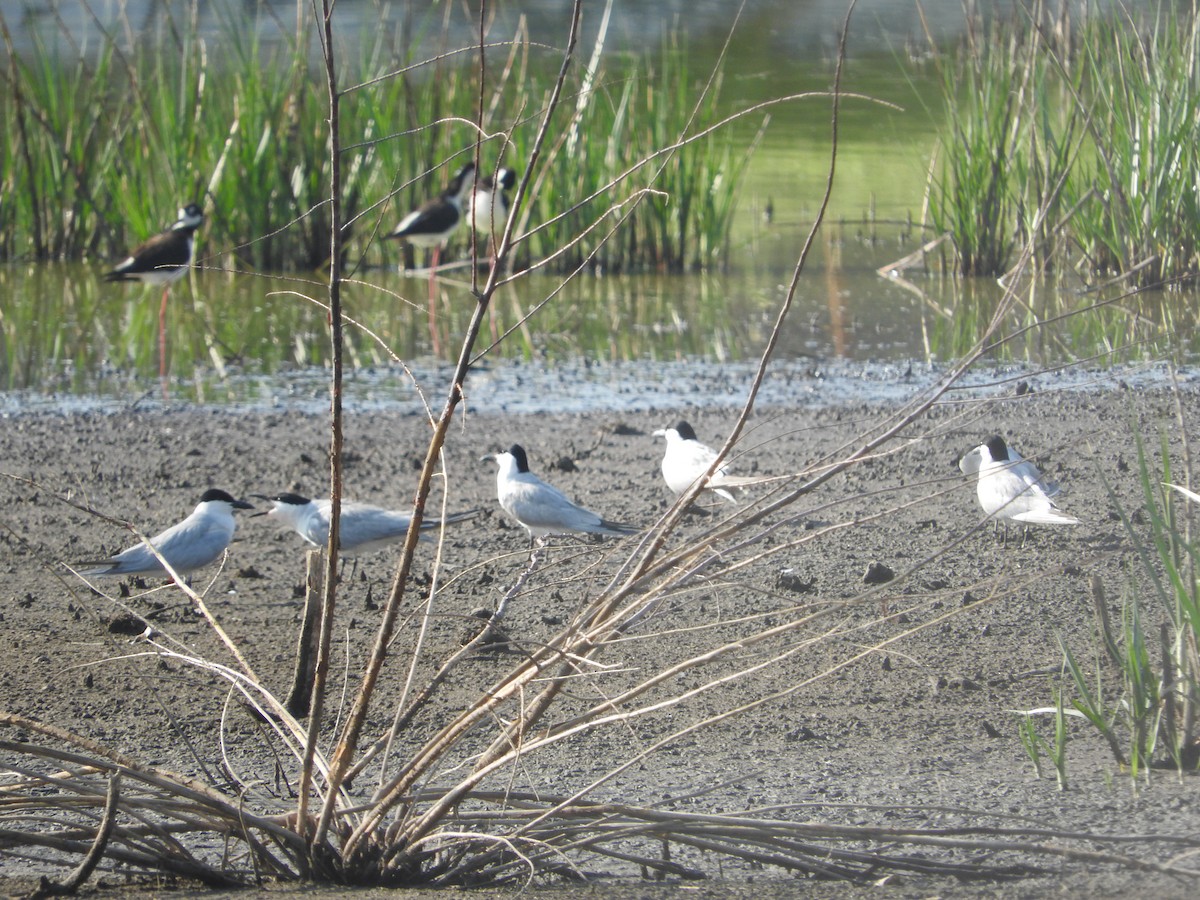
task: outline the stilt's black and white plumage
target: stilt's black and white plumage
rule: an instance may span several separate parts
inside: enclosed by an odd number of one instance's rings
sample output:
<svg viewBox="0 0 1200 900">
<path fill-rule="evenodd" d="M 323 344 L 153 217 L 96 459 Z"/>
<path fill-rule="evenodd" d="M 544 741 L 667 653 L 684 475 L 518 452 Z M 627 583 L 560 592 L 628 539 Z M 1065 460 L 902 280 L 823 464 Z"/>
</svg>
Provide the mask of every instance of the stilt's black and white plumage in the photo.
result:
<svg viewBox="0 0 1200 900">
<path fill-rule="evenodd" d="M 502 508 L 527 530 L 531 540 L 551 534 L 586 533 L 609 535 L 625 535 L 635 533 L 640 530 L 632 526 L 606 520 L 597 514 L 573 503 L 557 489 L 546 483 L 529 471 L 526 453 L 520 445 L 514 444 L 507 451 L 484 457 L 497 463 L 497 497 Z"/>
<path fill-rule="evenodd" d="M 1014 449 L 1008 447 L 1003 438 L 997 435 L 990 438 L 963 456 L 959 463 L 960 470 L 967 475 L 978 474 L 977 495 L 982 511 L 999 522 L 1011 521 L 1023 524 L 1077 525 L 1079 520 L 1060 511 L 1051 499 L 1060 492 L 1058 486 L 1044 480 L 1037 468 Z"/>
<path fill-rule="evenodd" d="M 182 575 L 208 565 L 221 557 L 233 538 L 236 526 L 233 510 L 254 508 L 248 503 L 236 499 L 223 490 L 211 489 L 203 494 L 198 504 L 188 517 L 148 540 L 176 572 Z M 89 568 L 79 571 L 84 576 L 147 574 L 165 575 L 166 571 L 154 553 L 143 543 L 139 543 L 106 560 L 81 563 Z"/>
<path fill-rule="evenodd" d="M 165 380 L 166 370 L 166 313 L 169 285 L 184 276 L 194 262 L 195 233 L 205 219 L 199 204 L 192 203 L 180 209 L 177 221 L 166 230 L 150 238 L 135 248 L 129 256 L 105 275 L 106 281 L 137 281 L 147 284 L 163 284 L 159 316 L 159 342 L 160 374 Z M 166 393 L 166 384 L 164 379 L 164 397 Z"/>
<path fill-rule="evenodd" d="M 439 196 L 426 202 L 404 217 L 386 237 L 406 240 L 415 246 L 434 249 L 431 270 L 436 270 L 441 252 L 451 235 L 458 227 L 463 217 L 464 202 L 475 181 L 475 167 L 473 163 L 469 163 L 458 170 L 445 189 Z"/>
<path fill-rule="evenodd" d="M 121 262 L 104 276 L 107 281 L 139 281 L 143 283 L 168 285 L 182 277 L 193 263 L 195 233 L 205 219 L 199 205 L 193 203 L 179 210 L 177 221 L 166 230 L 150 238 L 135 248 L 126 259 Z"/>
<path fill-rule="evenodd" d="M 339 535 L 339 556 L 350 556 L 382 549 L 398 542 L 407 534 L 411 520 L 410 514 L 362 503 L 344 502 L 340 506 Z M 328 541 L 331 503 L 329 499 L 312 499 L 292 493 L 261 497 L 273 503 L 273 508 L 264 514 L 278 519 L 293 529 L 309 544 L 324 549 Z M 466 520 L 478 514 L 478 509 L 447 515 L 444 524 L 452 524 Z M 424 519 L 420 527 L 424 532 L 442 527 L 443 521 L 439 519 Z"/>
<path fill-rule="evenodd" d="M 469 208 L 470 223 L 474 231 L 486 241 L 490 238 L 493 243 L 498 243 L 506 225 L 509 213 L 509 204 L 506 192 L 512 189 L 516 182 L 516 172 L 508 168 L 501 168 L 495 176 L 478 180 L 471 194 Z"/>
</svg>

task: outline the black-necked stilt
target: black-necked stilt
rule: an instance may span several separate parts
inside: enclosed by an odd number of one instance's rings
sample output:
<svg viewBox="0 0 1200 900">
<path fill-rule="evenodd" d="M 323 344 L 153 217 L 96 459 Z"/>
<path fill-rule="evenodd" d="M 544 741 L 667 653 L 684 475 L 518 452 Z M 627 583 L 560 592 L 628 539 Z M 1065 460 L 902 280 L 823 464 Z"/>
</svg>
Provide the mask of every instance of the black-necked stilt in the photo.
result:
<svg viewBox="0 0 1200 900">
<path fill-rule="evenodd" d="M 192 203 L 179 210 L 176 222 L 163 232 L 148 239 L 133 250 L 129 256 L 104 276 L 106 281 L 137 281 L 147 284 L 163 284 L 159 322 L 160 375 L 165 375 L 165 320 L 167 297 L 170 284 L 184 276 L 193 263 L 194 255 L 195 233 L 205 219 L 199 204 Z"/>
<path fill-rule="evenodd" d="M 509 211 L 509 204 L 506 192 L 514 187 L 516 180 L 516 171 L 503 166 L 497 172 L 494 178 L 490 177 L 478 180 L 472 193 L 469 213 L 471 225 L 475 232 L 490 240 L 492 249 L 498 244 L 507 222 Z"/>
<path fill-rule="evenodd" d="M 426 202 L 403 218 L 397 226 L 386 237 L 406 240 L 415 246 L 433 249 L 431 274 L 436 271 L 441 251 L 462 219 L 464 197 L 475 181 L 475 167 L 473 163 L 469 163 L 458 170 L 445 189 L 439 196 Z"/>
<path fill-rule="evenodd" d="M 432 347 L 435 354 L 440 352 L 439 340 L 436 327 L 436 302 L 434 281 L 440 258 L 440 254 L 450 236 L 462 220 L 465 195 L 475 182 L 475 163 L 468 163 L 458 170 L 445 189 L 439 196 L 426 202 L 403 218 L 397 226 L 386 237 L 406 240 L 415 246 L 433 249 L 429 273 L 428 302 L 428 318 Z"/>
<path fill-rule="evenodd" d="M 203 213 L 198 204 L 191 204 L 179 210 L 177 221 L 166 230 L 152 237 L 134 249 L 127 258 L 104 276 L 107 281 L 138 281 L 149 284 L 170 284 L 184 275 L 192 263 L 194 254 L 194 236 L 204 219 Z"/>
</svg>

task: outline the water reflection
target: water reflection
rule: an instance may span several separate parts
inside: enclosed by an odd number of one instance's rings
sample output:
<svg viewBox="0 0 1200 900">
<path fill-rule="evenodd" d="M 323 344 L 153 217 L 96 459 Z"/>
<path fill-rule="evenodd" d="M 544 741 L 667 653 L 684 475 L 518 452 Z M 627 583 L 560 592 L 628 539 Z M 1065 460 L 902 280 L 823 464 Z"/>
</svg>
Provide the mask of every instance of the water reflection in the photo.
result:
<svg viewBox="0 0 1200 900">
<path fill-rule="evenodd" d="M 772 226 L 749 237 L 727 272 L 690 275 L 582 276 L 563 285 L 557 277 L 530 275 L 500 289 L 480 335 L 478 351 L 501 339 L 486 355 L 489 361 L 706 361 L 717 364 L 755 360 L 767 341 L 791 277 L 791 266 L 774 263 L 795 253 L 805 232 Z M 1003 292 L 995 282 L 935 278 L 919 267 L 905 272 L 907 280 L 883 278 L 874 269 L 899 257 L 900 238 L 892 232 L 864 233 L 861 226 L 833 224 L 819 235 L 776 349 L 778 359 L 949 360 L 963 354 L 991 318 Z M 157 292 L 100 282 L 101 265 L 29 264 L 0 268 L 0 389 L 133 397 L 157 384 Z M 176 397 L 217 399 L 243 395 L 250 381 L 326 370 L 330 356 L 324 284 L 317 277 L 267 276 L 201 270 L 174 286 L 167 310 L 167 364 Z M 1038 324 L 997 355 L 1040 362 L 1086 357 L 1096 350 L 1144 342 L 1140 355 L 1164 352 L 1172 338 L 1191 343 L 1195 333 L 1194 297 L 1148 294 L 1054 322 L 1061 310 L 1087 310 L 1099 297 L 1060 286 L 1030 284 L 998 333 L 1011 335 Z M 345 359 L 351 373 L 385 370 L 400 362 L 436 363 L 427 311 L 428 280 L 380 267 L 358 272 L 342 294 L 347 322 Z M 467 274 L 459 269 L 436 281 L 436 334 L 443 362 L 455 358 L 475 307 Z"/>
<path fill-rule="evenodd" d="M 758 356 L 772 327 L 790 275 L 786 270 L 748 266 L 723 274 L 580 277 L 563 286 L 557 278 L 531 275 L 499 290 L 481 336 L 481 348 L 503 335 L 491 358 L 559 360 L 580 356 L 596 360 L 741 360 Z M 131 380 L 146 379 L 158 370 L 156 291 L 100 282 L 100 267 L 71 264 L 27 264 L 0 268 L 0 289 L 7 300 L 0 322 L 0 372 L 3 388 L 103 393 Z M 174 380 L 222 379 L 229 371 L 261 376 L 329 363 L 329 343 L 323 286 L 319 280 L 199 271 L 174 286 L 167 309 L 167 368 Z M 806 276 L 778 352 L 788 356 L 891 357 L 919 354 L 911 298 L 868 271 L 856 272 L 834 265 L 816 266 L 817 275 Z M 359 369 L 431 357 L 434 348 L 427 317 L 427 280 L 380 268 L 360 272 L 344 292 L 348 366 Z M 475 308 L 466 275 L 453 273 L 437 280 L 436 334 L 446 359 L 454 357 Z M 874 323 L 863 328 L 864 312 Z"/>
</svg>

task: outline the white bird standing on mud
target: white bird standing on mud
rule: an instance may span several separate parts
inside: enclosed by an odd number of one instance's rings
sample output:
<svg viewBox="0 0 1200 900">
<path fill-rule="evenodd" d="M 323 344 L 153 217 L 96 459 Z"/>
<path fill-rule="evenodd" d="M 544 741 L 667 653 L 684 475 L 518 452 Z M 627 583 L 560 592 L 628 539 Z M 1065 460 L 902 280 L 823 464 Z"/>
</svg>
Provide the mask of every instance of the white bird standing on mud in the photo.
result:
<svg viewBox="0 0 1200 900">
<path fill-rule="evenodd" d="M 211 489 L 203 494 L 199 503 L 188 517 L 148 540 L 176 572 L 182 575 L 210 564 L 222 555 L 232 540 L 236 526 L 233 509 L 253 509 L 249 503 L 234 498 L 223 490 Z M 91 561 L 80 564 L 93 567 L 79 572 L 85 576 L 147 574 L 167 575 L 166 571 L 158 559 L 144 543 L 139 543 L 104 561 Z"/>
<path fill-rule="evenodd" d="M 662 474 L 669 488 L 678 495 L 689 489 L 695 481 L 705 473 L 717 457 L 716 451 L 699 441 L 691 425 L 683 419 L 674 426 L 654 431 L 653 436 L 666 438 L 666 449 L 661 465 Z M 735 488 L 757 483 L 759 479 L 730 476 L 727 465 L 723 463 L 713 473 L 703 488 L 728 501 L 736 503 L 736 498 L 726 488 Z"/>
<path fill-rule="evenodd" d="M 1024 524 L 1077 525 L 1079 520 L 1060 511 L 1051 500 L 1059 491 L 1058 486 L 1045 481 L 1032 463 L 1023 459 L 1017 451 L 1008 447 L 1001 436 L 993 436 L 963 456 L 959 463 L 960 470 L 967 475 L 978 474 L 977 494 L 979 502 L 985 513 L 998 521 L 1012 521 Z"/>
<path fill-rule="evenodd" d="M 514 443 L 507 451 L 482 458 L 498 463 L 497 482 L 497 496 L 501 507 L 527 530 L 531 540 L 547 535 L 573 532 L 609 535 L 625 535 L 635 533 L 639 530 L 633 526 L 612 522 L 570 501 L 564 494 L 529 471 L 526 453 L 520 445 Z"/>
<path fill-rule="evenodd" d="M 385 509 L 364 503 L 346 502 L 341 504 L 339 526 L 339 556 L 350 556 L 382 549 L 401 540 L 407 533 L 411 520 L 410 514 Z M 262 514 L 275 517 L 293 529 L 308 543 L 322 549 L 327 545 L 328 539 L 331 503 L 329 499 L 311 499 L 292 492 L 271 496 L 256 495 L 273 503 L 273 508 Z M 478 509 L 446 516 L 445 523 L 450 524 L 468 519 L 478 514 Z M 420 527 L 424 531 L 441 527 L 442 520 L 424 519 Z"/>
</svg>

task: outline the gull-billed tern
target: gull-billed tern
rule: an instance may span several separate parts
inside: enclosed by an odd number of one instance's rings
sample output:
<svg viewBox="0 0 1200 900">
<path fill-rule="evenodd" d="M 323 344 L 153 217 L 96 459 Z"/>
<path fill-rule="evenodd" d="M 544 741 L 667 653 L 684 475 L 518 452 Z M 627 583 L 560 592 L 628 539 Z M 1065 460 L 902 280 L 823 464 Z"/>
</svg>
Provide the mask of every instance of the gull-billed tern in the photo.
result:
<svg viewBox="0 0 1200 900">
<path fill-rule="evenodd" d="M 519 444 L 513 444 L 507 451 L 483 457 L 497 462 L 497 496 L 501 507 L 527 530 L 531 539 L 548 535 L 572 532 L 608 535 L 626 535 L 639 531 L 635 527 L 606 520 L 597 514 L 573 503 L 565 495 L 530 472 L 525 451 Z"/>
<path fill-rule="evenodd" d="M 1036 467 L 1007 445 L 1001 436 L 993 436 L 966 454 L 959 462 L 960 470 L 967 475 L 978 474 L 977 495 L 980 505 L 986 514 L 1004 522 L 1011 521 L 1025 524 L 1077 525 L 1079 520 L 1060 511 L 1051 499 L 1059 492 L 1058 486 L 1045 481 Z"/>
<path fill-rule="evenodd" d="M 339 535 L 339 556 L 352 556 L 377 550 L 400 541 L 408 531 L 412 515 L 363 503 L 343 502 L 340 508 Z M 256 495 L 273 503 L 273 508 L 262 514 L 274 517 L 291 527 L 309 544 L 321 548 L 327 545 L 331 503 L 329 499 L 311 499 L 292 492 L 270 496 Z M 446 516 L 446 524 L 456 523 L 477 515 L 478 509 Z M 422 521 L 421 530 L 431 530 L 441 527 L 441 520 L 427 518 Z"/>
<path fill-rule="evenodd" d="M 675 426 L 653 431 L 654 436 L 666 438 L 666 448 L 661 465 L 662 474 L 669 488 L 677 495 L 689 489 L 695 481 L 703 475 L 717 457 L 716 451 L 699 441 L 692 426 L 681 419 Z M 736 502 L 736 497 L 726 488 L 736 488 L 758 483 L 763 479 L 738 477 L 730 475 L 727 464 L 722 463 L 704 485 L 705 489 L 730 502 Z"/>
<path fill-rule="evenodd" d="M 236 499 L 223 490 L 211 489 L 203 494 L 198 504 L 188 517 L 148 540 L 179 574 L 185 574 L 214 562 L 221 556 L 232 540 L 236 526 L 233 509 L 253 509 L 249 503 Z M 90 568 L 80 570 L 81 576 L 119 576 L 135 574 L 167 574 L 162 564 L 143 542 L 130 547 L 110 559 L 82 563 Z"/>
</svg>

